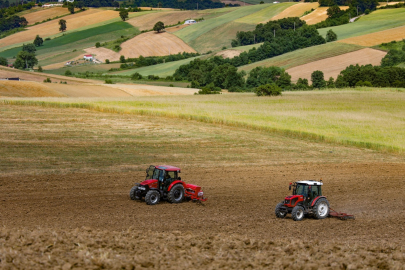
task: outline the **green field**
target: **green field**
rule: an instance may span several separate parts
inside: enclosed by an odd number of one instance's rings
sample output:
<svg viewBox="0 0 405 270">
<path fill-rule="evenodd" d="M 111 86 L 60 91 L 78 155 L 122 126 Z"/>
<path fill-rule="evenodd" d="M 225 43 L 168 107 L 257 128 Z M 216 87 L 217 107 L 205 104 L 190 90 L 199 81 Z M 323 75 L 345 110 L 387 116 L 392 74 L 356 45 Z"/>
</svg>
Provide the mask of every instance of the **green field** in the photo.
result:
<svg viewBox="0 0 405 270">
<path fill-rule="evenodd" d="M 248 72 L 253 69 L 260 66 L 264 67 L 275 66 L 281 67 L 287 69 L 319 60 L 340 55 L 362 49 L 364 47 L 357 45 L 334 42 L 325 44 L 302 49 L 287 53 L 271 58 L 267 59 L 247 65 L 239 67 L 239 70 L 243 70 Z"/>
<path fill-rule="evenodd" d="M 237 8 L 233 11 L 215 18 L 198 23 L 190 26 L 173 33 L 187 43 L 189 43 L 193 40 L 197 39 L 200 36 L 211 31 L 212 30 L 225 24 L 256 12 L 269 6 L 270 5 L 256 5 L 252 6 L 248 6 L 242 7 Z"/>
<path fill-rule="evenodd" d="M 77 66 L 58 68 L 60 69 L 49 70 L 45 70 L 44 72 L 52 74 L 60 75 L 64 75 L 67 70 L 69 70 L 74 73 L 84 73 L 88 72 L 101 73 L 107 72 L 109 69 L 114 68 L 119 68 L 121 64 L 119 63 L 115 63 L 113 64 L 89 64 Z"/>
<path fill-rule="evenodd" d="M 293 5 L 297 4 L 297 2 L 285 2 L 287 3 L 274 4 L 270 5 L 267 7 L 259 11 L 249 15 L 236 20 L 236 22 L 243 23 L 253 24 L 257 24 L 262 23 L 269 20 L 273 17 L 285 10 L 287 8 Z"/>
<path fill-rule="evenodd" d="M 323 28 L 318 30 L 321 35 L 325 37 L 328 30 L 332 29 L 337 35 L 339 40 L 348 38 L 367 34 L 389 29 L 396 27 L 405 25 L 405 8 L 398 8 L 396 9 L 389 9 L 379 10 L 375 11 L 368 15 L 362 17 L 358 20 L 356 22 L 334 27 Z"/>
<path fill-rule="evenodd" d="M 179 118 L 265 131 L 286 136 L 347 145 L 351 145 L 383 151 L 405 152 L 405 127 L 404 123 L 405 115 L 403 108 L 405 101 L 405 91 L 397 89 L 371 89 L 363 88 L 358 90 L 319 91 L 285 92 L 279 97 L 257 97 L 253 93 L 198 96 L 160 96 L 138 97 L 134 100 L 106 101 L 87 101 L 80 100 L 75 103 L 70 100 L 63 104 L 60 100 L 47 98 L 45 102 L 41 101 L 21 101 L 26 104 L 60 107 L 73 107 L 86 108 L 106 112 L 110 112 Z M 16 104 L 20 101 L 5 101 Z"/>
<path fill-rule="evenodd" d="M 176 69 L 182 65 L 187 64 L 191 61 L 197 58 L 199 58 L 202 56 L 197 56 L 199 57 L 195 57 L 166 63 L 155 65 L 128 70 L 110 73 L 112 74 L 127 75 L 131 75 L 136 72 L 137 72 L 144 76 L 151 75 L 156 75 L 160 77 L 172 76 Z"/>
</svg>

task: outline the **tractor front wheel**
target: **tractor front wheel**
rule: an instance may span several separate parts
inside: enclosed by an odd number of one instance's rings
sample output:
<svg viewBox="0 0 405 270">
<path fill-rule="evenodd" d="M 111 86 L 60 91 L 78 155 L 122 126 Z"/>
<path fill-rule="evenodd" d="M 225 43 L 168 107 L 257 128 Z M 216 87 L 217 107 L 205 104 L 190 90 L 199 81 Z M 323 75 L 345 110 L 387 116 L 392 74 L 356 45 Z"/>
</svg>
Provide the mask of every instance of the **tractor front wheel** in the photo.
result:
<svg viewBox="0 0 405 270">
<path fill-rule="evenodd" d="M 278 203 L 275 209 L 275 213 L 278 218 L 285 218 L 287 213 L 287 212 L 281 210 L 281 209 L 284 204 L 285 203 Z"/>
<path fill-rule="evenodd" d="M 156 190 L 151 190 L 149 191 L 148 191 L 145 197 L 145 202 L 149 205 L 154 205 L 158 203 L 159 203 L 160 199 L 160 193 Z"/>
<path fill-rule="evenodd" d="M 316 219 L 323 219 L 329 216 L 329 203 L 326 198 L 321 198 L 319 199 L 318 199 L 313 208 L 313 212 Z"/>
<path fill-rule="evenodd" d="M 167 200 L 171 203 L 179 203 L 183 201 L 184 197 L 184 188 L 182 184 L 178 184 L 173 187 L 172 188 L 169 192 L 167 196 Z"/>
<path fill-rule="evenodd" d="M 131 188 L 129 195 L 130 195 L 131 200 L 138 200 L 142 199 L 140 197 L 136 195 L 136 192 L 138 189 L 139 184 L 135 184 L 135 186 Z"/>
<path fill-rule="evenodd" d="M 304 208 L 301 206 L 295 206 L 292 210 L 291 214 L 294 221 L 301 221 L 304 217 Z"/>
</svg>

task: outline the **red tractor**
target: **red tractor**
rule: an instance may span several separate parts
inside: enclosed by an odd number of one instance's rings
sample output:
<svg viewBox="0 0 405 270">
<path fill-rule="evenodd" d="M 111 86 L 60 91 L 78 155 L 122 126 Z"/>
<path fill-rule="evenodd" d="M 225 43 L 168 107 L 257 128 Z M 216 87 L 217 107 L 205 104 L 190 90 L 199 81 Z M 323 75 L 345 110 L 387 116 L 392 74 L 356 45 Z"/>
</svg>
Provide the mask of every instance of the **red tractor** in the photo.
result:
<svg viewBox="0 0 405 270">
<path fill-rule="evenodd" d="M 165 165 L 155 166 L 151 165 L 146 171 L 146 179 L 141 183 L 135 183 L 131 190 L 129 195 L 132 200 L 140 200 L 145 197 L 145 202 L 149 205 L 155 205 L 161 200 L 166 200 L 171 203 L 179 203 L 186 199 L 202 202 L 208 200 L 203 196 L 203 192 L 199 186 L 184 183 L 178 175 L 180 172 L 180 168 Z"/>
<path fill-rule="evenodd" d="M 325 196 L 322 196 L 322 190 L 321 188 L 323 184 L 322 181 L 307 180 L 305 181 L 298 181 L 290 184 L 289 189 L 293 188 L 292 195 L 285 197 L 285 199 L 276 206 L 275 213 L 278 218 L 285 218 L 288 213 L 291 213 L 293 220 L 298 221 L 302 220 L 306 214 L 313 215 L 317 219 L 323 219 L 329 216 L 330 209 L 328 201 Z"/>
</svg>

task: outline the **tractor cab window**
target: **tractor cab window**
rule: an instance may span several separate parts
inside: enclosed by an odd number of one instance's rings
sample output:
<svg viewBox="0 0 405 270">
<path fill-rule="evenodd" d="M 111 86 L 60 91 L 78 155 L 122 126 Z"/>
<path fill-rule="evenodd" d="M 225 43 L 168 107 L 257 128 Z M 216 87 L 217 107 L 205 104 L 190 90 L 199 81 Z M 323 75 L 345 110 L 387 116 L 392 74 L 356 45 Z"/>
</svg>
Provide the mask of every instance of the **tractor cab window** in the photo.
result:
<svg viewBox="0 0 405 270">
<path fill-rule="evenodd" d="M 319 186 L 315 186 L 315 185 L 311 187 L 310 192 L 310 196 L 311 198 L 315 198 L 322 195 L 321 192 L 321 190 Z"/>
<path fill-rule="evenodd" d="M 147 175 L 145 180 L 151 179 L 155 179 L 153 177 L 154 169 L 155 171 L 155 166 L 151 165 L 147 170 L 146 173 L 147 171 Z"/>
<path fill-rule="evenodd" d="M 308 185 L 301 185 L 303 184 L 299 185 L 301 184 L 297 185 L 295 192 L 295 195 L 303 195 L 304 197 L 308 197 Z"/>
<path fill-rule="evenodd" d="M 171 183 L 175 181 L 177 178 L 177 172 L 171 172 L 173 171 L 168 172 L 166 171 L 165 173 L 164 180 L 163 184 L 161 188 L 165 190 L 167 190 Z"/>
</svg>

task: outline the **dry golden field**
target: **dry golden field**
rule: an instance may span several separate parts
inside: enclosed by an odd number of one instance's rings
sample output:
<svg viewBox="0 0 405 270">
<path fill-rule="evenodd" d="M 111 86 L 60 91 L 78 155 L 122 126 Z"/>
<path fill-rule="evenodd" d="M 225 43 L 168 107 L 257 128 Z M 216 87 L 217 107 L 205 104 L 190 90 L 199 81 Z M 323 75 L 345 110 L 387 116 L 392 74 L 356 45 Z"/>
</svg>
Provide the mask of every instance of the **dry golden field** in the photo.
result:
<svg viewBox="0 0 405 270">
<path fill-rule="evenodd" d="M 320 6 L 319 5 L 316 1 L 315 3 L 299 3 L 295 5 L 289 7 L 277 15 L 270 19 L 272 20 L 276 20 L 285 18 L 290 17 L 301 17 L 306 11 L 310 11 L 312 9 L 316 9 Z"/>
<path fill-rule="evenodd" d="M 357 65 L 355 64 L 364 65 L 370 64 L 375 65 L 381 65 L 381 60 L 386 54 L 386 52 L 369 48 L 365 48 L 363 49 L 333 57 L 320 60 L 288 69 L 287 71 L 291 76 L 292 81 L 296 81 L 300 78 L 305 78 L 311 81 L 311 75 L 314 71 L 318 70 L 323 71 L 326 80 L 333 76 L 335 80 L 342 70 L 351 65 Z"/>
<path fill-rule="evenodd" d="M 386 30 L 373 33 L 359 36 L 345 39 L 338 41 L 341 42 L 351 44 L 355 44 L 363 46 L 373 46 L 393 41 L 399 41 L 405 39 L 405 26 L 400 26 L 402 27 L 398 27 Z"/>
<path fill-rule="evenodd" d="M 67 8 L 59 7 L 53 7 L 49 8 L 45 8 L 41 10 L 23 15 L 26 19 L 27 20 L 29 25 L 35 24 L 37 22 L 41 22 L 45 20 L 54 18 L 54 17 L 66 15 L 70 14 L 70 13 Z"/>
<path fill-rule="evenodd" d="M 327 11 L 328 7 L 318 7 L 314 11 L 307 15 L 302 17 L 301 19 L 305 21 L 308 25 L 312 25 L 323 21 L 326 19 L 327 19 Z M 343 10 L 345 10 L 349 8 L 348 6 L 340 6 L 339 8 Z"/>
<path fill-rule="evenodd" d="M 122 55 L 133 58 L 141 56 L 147 57 L 148 56 L 160 56 L 180 53 L 185 52 L 196 52 L 196 51 L 175 35 L 165 32 L 157 33 L 153 31 L 141 34 L 121 44 L 122 51 L 118 52 Z"/>
</svg>

